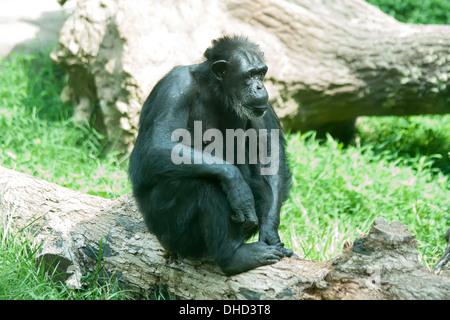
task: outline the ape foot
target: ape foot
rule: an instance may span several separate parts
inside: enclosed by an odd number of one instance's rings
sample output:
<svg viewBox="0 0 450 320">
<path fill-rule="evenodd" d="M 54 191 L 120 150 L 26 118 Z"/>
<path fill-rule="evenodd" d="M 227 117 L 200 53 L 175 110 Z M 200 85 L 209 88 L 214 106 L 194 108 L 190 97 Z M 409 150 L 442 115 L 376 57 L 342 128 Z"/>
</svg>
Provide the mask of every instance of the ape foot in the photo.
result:
<svg viewBox="0 0 450 320">
<path fill-rule="evenodd" d="M 238 248 L 232 258 L 219 264 L 223 272 L 227 275 L 231 275 L 241 273 L 252 269 L 261 266 L 273 264 L 277 262 L 285 256 L 282 251 L 283 247 L 270 246 L 262 242 L 249 243 L 251 244 L 244 243 Z"/>
<path fill-rule="evenodd" d="M 278 246 L 279 250 L 282 252 L 283 256 L 287 257 L 296 256 L 292 250 L 287 248 L 283 246 Z"/>
</svg>

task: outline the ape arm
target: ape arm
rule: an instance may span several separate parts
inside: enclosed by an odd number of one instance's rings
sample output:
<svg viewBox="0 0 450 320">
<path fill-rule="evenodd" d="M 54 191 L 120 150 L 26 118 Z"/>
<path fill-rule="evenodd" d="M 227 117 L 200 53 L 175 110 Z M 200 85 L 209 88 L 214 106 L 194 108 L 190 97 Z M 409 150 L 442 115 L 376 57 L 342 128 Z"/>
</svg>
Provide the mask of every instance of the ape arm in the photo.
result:
<svg viewBox="0 0 450 320">
<path fill-rule="evenodd" d="M 270 175 L 264 176 L 264 180 L 270 187 L 270 195 L 271 197 L 270 206 L 267 211 L 262 213 L 260 225 L 259 240 L 264 242 L 270 245 L 277 245 L 281 243 L 278 233 L 279 221 L 279 214 L 282 202 L 281 185 L 282 183 L 281 178 L 278 174 L 276 175 Z"/>
<path fill-rule="evenodd" d="M 266 212 L 262 212 L 260 224 L 259 241 L 260 241 L 272 246 L 277 246 L 284 256 L 289 257 L 293 255 L 293 251 L 284 247 L 284 243 L 281 242 L 278 232 L 278 229 L 280 221 L 280 210 L 283 202 L 286 196 L 286 182 L 279 173 L 277 174 L 264 176 L 264 182 L 270 186 L 270 194 L 267 195 L 271 197 L 270 206 Z M 279 156 L 284 158 L 284 152 L 282 148 L 278 149 L 281 154 Z M 283 171 L 283 168 L 279 169 Z"/>
<path fill-rule="evenodd" d="M 262 175 L 263 183 L 268 186 L 266 194 L 269 206 L 262 212 L 260 212 L 260 220 L 259 241 L 263 242 L 269 245 L 281 247 L 285 256 L 292 256 L 292 251 L 284 247 L 279 238 L 278 229 L 280 221 L 280 210 L 283 202 L 286 198 L 289 191 L 291 178 L 289 169 L 286 166 L 286 155 L 284 149 L 286 143 L 282 133 L 282 129 L 276 120 L 277 116 L 270 105 L 269 109 L 263 117 L 252 120 L 252 126 L 256 128 L 267 128 L 267 139 L 266 143 L 271 146 L 270 150 L 272 161 L 276 161 L 278 168 L 274 174 L 270 174 Z M 272 135 L 272 129 L 279 129 L 278 134 Z M 272 139 L 278 139 L 278 144 L 272 145 Z"/>
</svg>

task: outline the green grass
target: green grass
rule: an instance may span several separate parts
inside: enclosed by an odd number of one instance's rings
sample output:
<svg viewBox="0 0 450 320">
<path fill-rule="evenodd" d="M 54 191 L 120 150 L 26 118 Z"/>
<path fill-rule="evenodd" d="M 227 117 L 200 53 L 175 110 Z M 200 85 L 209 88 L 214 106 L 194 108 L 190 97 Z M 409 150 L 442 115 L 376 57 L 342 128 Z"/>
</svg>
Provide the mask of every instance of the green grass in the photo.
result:
<svg viewBox="0 0 450 320">
<path fill-rule="evenodd" d="M 126 173 L 123 169 L 126 164 L 127 157 L 120 157 L 117 152 L 105 152 L 104 148 L 107 142 L 103 136 L 94 130 L 87 127 L 77 127 L 72 124 L 70 116 L 73 112 L 73 106 L 61 103 L 59 96 L 64 83 L 62 71 L 56 68 L 48 57 L 48 52 L 42 52 L 31 55 L 14 55 L 8 60 L 3 60 L 0 65 L 0 165 L 18 170 L 56 183 L 60 185 L 91 194 L 107 197 L 112 197 L 127 193 L 131 190 L 128 183 Z"/>
<path fill-rule="evenodd" d="M 387 160 L 392 161 L 400 161 L 404 164 L 414 167 L 420 164 L 420 157 L 433 158 L 432 162 L 433 166 L 431 171 L 435 173 L 441 172 L 450 176 L 450 163 L 449 159 L 450 145 L 450 115 L 430 115 L 428 116 L 392 117 L 384 117 L 376 118 L 362 117 L 359 121 L 359 135 L 363 144 L 373 146 L 373 151 Z"/>
<path fill-rule="evenodd" d="M 292 192 L 282 211 L 280 231 L 283 241 L 301 257 L 318 261 L 330 259 L 340 253 L 345 243 L 368 231 L 375 217 L 383 217 L 390 221 L 397 220 L 407 225 L 410 231 L 416 234 L 421 262 L 431 269 L 443 252 L 446 245 L 443 235 L 450 225 L 450 115 L 441 116 L 361 118 L 358 125 L 358 137 L 355 144 L 346 148 L 332 139 L 318 141 L 311 132 L 288 135 L 288 146 L 294 179 Z M 109 198 L 129 193 L 131 189 L 126 172 L 129 157 L 106 151 L 107 139 L 90 127 L 76 127 L 71 121 L 73 106 L 61 103 L 59 96 L 64 84 L 63 73 L 48 59 L 48 50 L 32 54 L 13 55 L 0 61 L 0 165 L 33 175 L 75 190 Z M 35 262 L 36 250 L 24 233 L 10 228 L 10 212 L 0 212 L 0 299 L 121 299 L 125 297 L 113 282 L 100 285 L 96 273 L 84 276 L 82 290 L 69 290 L 63 283 L 52 281 L 41 264 Z M 371 1 L 387 12 L 393 9 L 402 21 L 419 22 L 423 19 L 433 23 L 448 23 L 449 8 L 446 1 Z"/>
<path fill-rule="evenodd" d="M 0 165 L 36 176 L 73 189 L 92 194 L 107 197 L 113 197 L 130 192 L 125 169 L 126 158 L 119 158 L 115 152 L 105 153 L 106 139 L 94 130 L 86 127 L 76 127 L 71 123 L 72 106 L 60 103 L 59 94 L 64 84 L 63 73 L 48 59 L 48 52 L 39 52 L 35 54 L 13 55 L 0 63 Z M 0 212 L 0 237 L 2 241 L 0 247 L 0 299 L 110 299 L 125 298 L 124 292 L 120 291 L 114 283 L 99 284 L 95 273 L 87 275 L 83 278 L 84 287 L 80 290 L 70 290 L 62 283 L 52 281 L 41 264 L 35 262 L 36 249 L 22 231 L 12 232 L 10 228 L 10 212 Z"/>
<path fill-rule="evenodd" d="M 101 268 L 101 263 L 95 272 L 86 275 L 82 277 L 83 288 L 75 290 L 68 289 L 62 282 L 51 280 L 55 276 L 55 272 L 47 272 L 43 262 L 36 262 L 36 253 L 39 248 L 36 248 L 23 230 L 14 230 L 11 215 L 4 212 L 0 212 L 1 219 L 0 232 L 0 300 L 57 300 L 66 299 L 89 300 L 104 300 L 127 299 L 126 292 L 118 288 L 116 281 L 103 282 L 103 284 L 99 284 L 98 278 Z"/>
<path fill-rule="evenodd" d="M 450 24 L 450 2 L 447 0 L 366 0 L 367 2 L 379 7 L 384 12 L 394 17 L 401 22 L 425 24 Z"/>
<path fill-rule="evenodd" d="M 433 168 L 436 158 L 417 155 L 414 159 L 406 158 L 389 159 L 385 154 L 376 151 L 378 145 L 368 144 L 353 146 L 343 149 L 342 145 L 330 138 L 326 141 L 321 143 L 315 139 L 313 132 L 303 135 L 297 134 L 289 136 L 289 148 L 294 178 L 294 187 L 290 198 L 287 202 L 282 213 L 281 226 L 283 241 L 296 250 L 298 255 L 313 260 L 327 260 L 340 253 L 346 241 L 352 241 L 358 236 L 369 231 L 375 217 L 382 217 L 390 221 L 397 220 L 408 225 L 410 231 L 416 234 L 422 262 L 431 268 L 442 253 L 446 245 L 443 236 L 450 223 L 450 184 L 448 176 Z"/>
</svg>

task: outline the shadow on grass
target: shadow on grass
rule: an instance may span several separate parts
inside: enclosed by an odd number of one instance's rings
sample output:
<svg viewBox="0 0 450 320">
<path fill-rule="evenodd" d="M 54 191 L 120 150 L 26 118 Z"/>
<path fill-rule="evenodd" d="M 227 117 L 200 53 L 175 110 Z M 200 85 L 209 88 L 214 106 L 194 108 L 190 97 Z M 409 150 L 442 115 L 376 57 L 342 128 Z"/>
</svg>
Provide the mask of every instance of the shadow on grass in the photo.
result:
<svg viewBox="0 0 450 320">
<path fill-rule="evenodd" d="M 394 117 L 383 117 L 375 118 L 363 117 L 359 123 L 358 128 L 359 141 L 361 145 L 371 145 L 374 152 L 389 161 L 398 161 L 401 157 L 408 165 L 415 166 L 421 162 L 416 160 L 425 157 L 426 163 L 431 166 L 431 170 L 436 174 L 439 170 L 445 175 L 450 175 L 450 115 L 428 115 L 426 116 Z"/>
</svg>

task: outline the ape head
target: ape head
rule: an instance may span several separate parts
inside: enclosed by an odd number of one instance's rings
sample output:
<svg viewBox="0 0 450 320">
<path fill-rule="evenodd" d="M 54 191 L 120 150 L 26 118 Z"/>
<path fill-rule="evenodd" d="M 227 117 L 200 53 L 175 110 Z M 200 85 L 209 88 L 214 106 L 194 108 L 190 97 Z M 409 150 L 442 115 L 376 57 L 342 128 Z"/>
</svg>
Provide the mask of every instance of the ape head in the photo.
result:
<svg viewBox="0 0 450 320">
<path fill-rule="evenodd" d="M 213 41 L 213 46 L 206 50 L 204 55 L 210 68 L 217 90 L 216 97 L 219 97 L 225 106 L 232 109 L 240 117 L 246 119 L 250 119 L 262 116 L 269 106 L 268 103 L 268 94 L 263 81 L 268 68 L 264 60 L 264 54 L 260 51 L 259 46 L 250 42 L 245 38 L 236 36 L 234 37 L 224 37 Z"/>
</svg>

